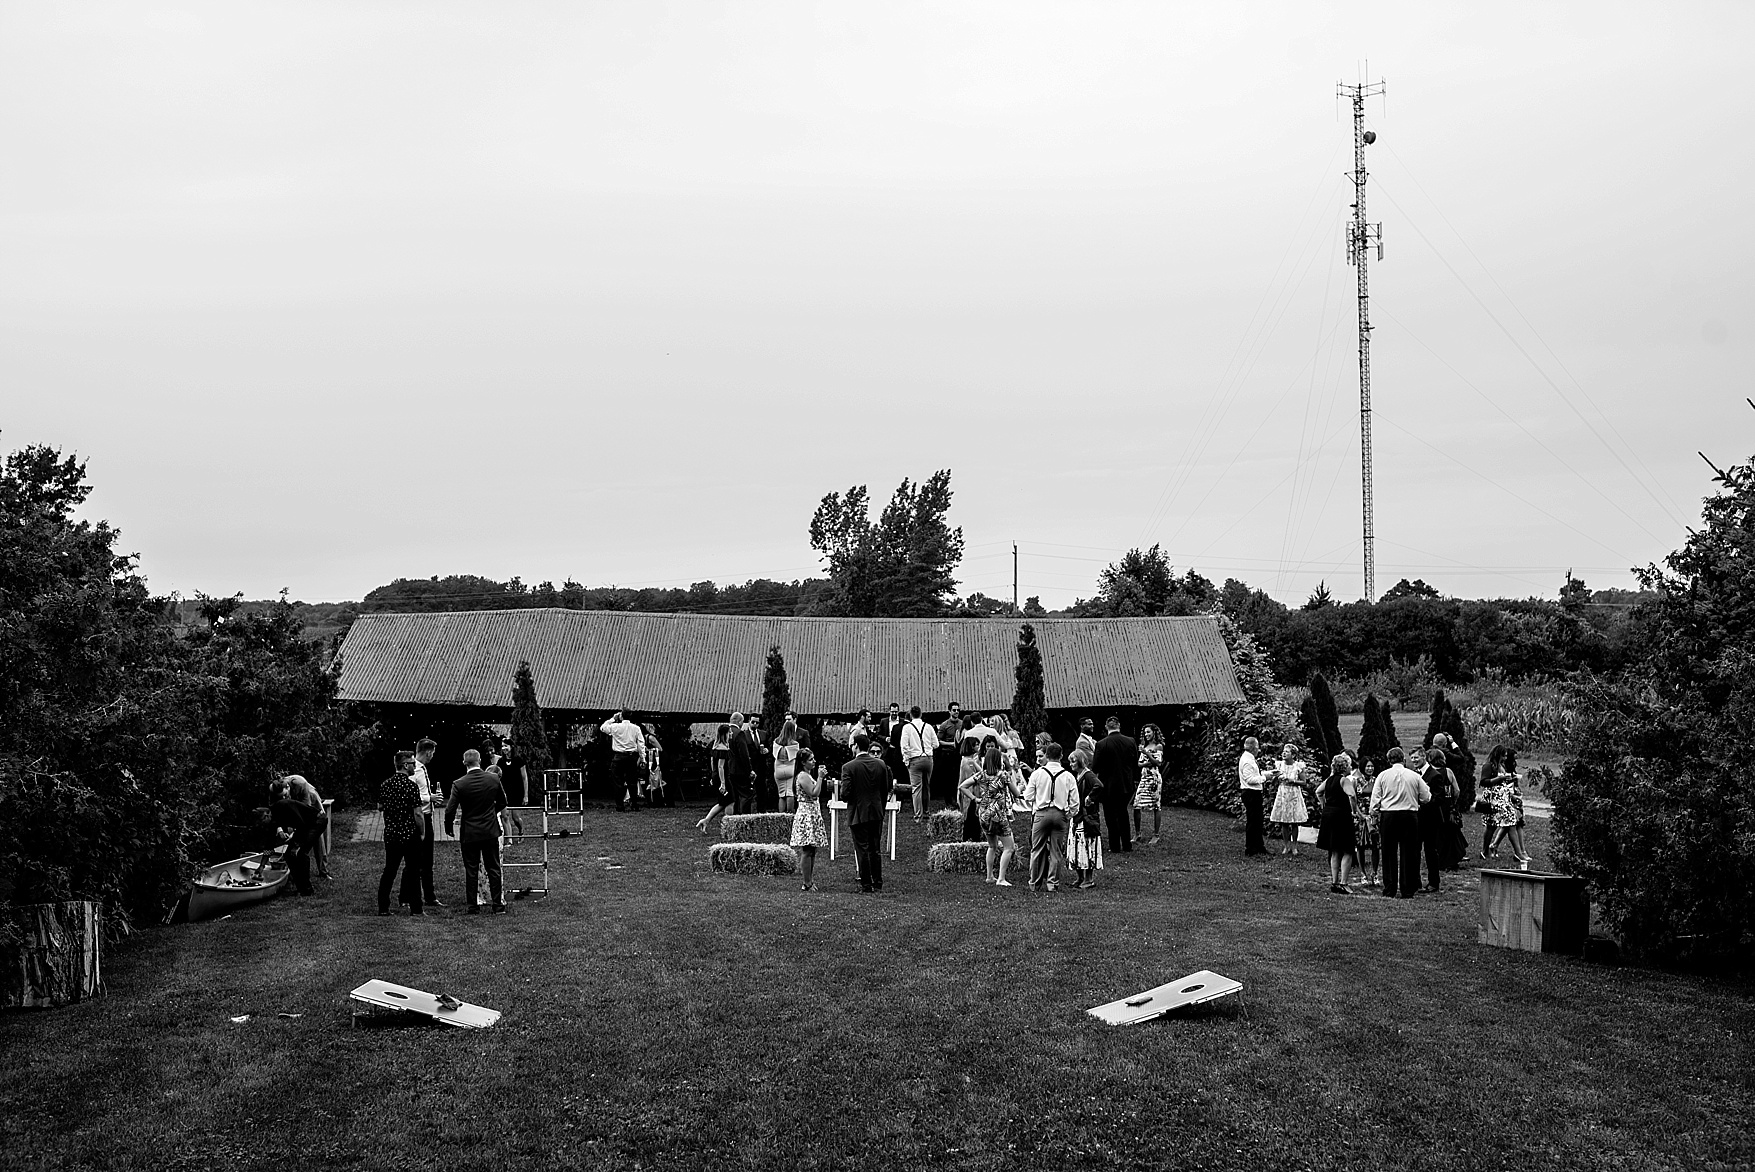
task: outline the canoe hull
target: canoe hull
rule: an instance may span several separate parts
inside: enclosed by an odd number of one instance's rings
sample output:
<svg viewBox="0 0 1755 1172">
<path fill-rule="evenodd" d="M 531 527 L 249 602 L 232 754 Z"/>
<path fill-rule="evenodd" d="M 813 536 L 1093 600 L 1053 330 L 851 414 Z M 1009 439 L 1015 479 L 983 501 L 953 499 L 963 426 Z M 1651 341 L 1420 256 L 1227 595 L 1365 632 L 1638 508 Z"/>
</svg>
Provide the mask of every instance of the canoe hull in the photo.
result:
<svg viewBox="0 0 1755 1172">
<path fill-rule="evenodd" d="M 289 871 L 267 854 L 256 854 L 208 868 L 190 886 L 187 915 L 191 921 L 213 918 L 243 907 L 269 899 L 278 894 L 289 878 Z"/>
</svg>

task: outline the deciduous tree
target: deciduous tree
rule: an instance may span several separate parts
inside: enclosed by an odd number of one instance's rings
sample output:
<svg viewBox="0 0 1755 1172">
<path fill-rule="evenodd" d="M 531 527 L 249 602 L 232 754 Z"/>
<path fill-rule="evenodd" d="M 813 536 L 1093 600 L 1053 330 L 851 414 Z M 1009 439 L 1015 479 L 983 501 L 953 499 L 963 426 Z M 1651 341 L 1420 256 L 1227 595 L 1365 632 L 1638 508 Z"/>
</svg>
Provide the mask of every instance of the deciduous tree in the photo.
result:
<svg viewBox="0 0 1755 1172">
<path fill-rule="evenodd" d="M 831 493 L 822 498 L 809 526 L 810 544 L 825 560 L 830 586 L 815 602 L 818 613 L 860 617 L 935 617 L 949 613 L 956 602 L 954 573 L 963 555 L 962 529 L 949 527 L 946 520 L 952 497 L 950 470 L 944 468 L 917 486 L 904 478 L 874 525 L 870 517 L 867 486 L 853 486 L 845 494 Z"/>
</svg>

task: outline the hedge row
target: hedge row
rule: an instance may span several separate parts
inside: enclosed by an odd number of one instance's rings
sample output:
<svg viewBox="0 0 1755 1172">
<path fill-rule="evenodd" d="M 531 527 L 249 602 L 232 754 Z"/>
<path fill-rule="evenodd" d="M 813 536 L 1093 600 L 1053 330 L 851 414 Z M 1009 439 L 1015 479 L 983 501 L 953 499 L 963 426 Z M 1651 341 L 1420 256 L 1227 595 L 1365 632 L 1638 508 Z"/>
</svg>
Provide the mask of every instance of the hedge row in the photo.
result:
<svg viewBox="0 0 1755 1172">
<path fill-rule="evenodd" d="M 724 816 L 721 825 L 722 840 L 726 843 L 765 843 L 785 845 L 789 844 L 794 818 L 793 814 L 777 813 L 759 813 L 753 814 Z"/>
<path fill-rule="evenodd" d="M 927 866 L 929 871 L 960 873 L 986 873 L 987 843 L 966 842 L 938 842 L 929 847 L 927 854 Z"/>
<path fill-rule="evenodd" d="M 797 872 L 797 857 L 789 846 L 767 843 L 738 842 L 713 844 L 709 849 L 709 859 L 712 870 L 731 873 L 766 875 L 791 875 Z"/>
</svg>

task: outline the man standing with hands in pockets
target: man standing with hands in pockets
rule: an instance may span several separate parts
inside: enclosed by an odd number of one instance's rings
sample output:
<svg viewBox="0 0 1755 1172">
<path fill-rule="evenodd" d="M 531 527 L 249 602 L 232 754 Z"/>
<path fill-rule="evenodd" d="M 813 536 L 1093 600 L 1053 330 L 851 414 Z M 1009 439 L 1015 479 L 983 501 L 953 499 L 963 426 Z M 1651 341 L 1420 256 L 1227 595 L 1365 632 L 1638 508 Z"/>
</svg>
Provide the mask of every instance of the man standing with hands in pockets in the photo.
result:
<svg viewBox="0 0 1755 1172">
<path fill-rule="evenodd" d="M 841 769 L 841 799 L 847 806 L 860 890 L 865 893 L 881 892 L 883 885 L 880 844 L 883 818 L 894 783 L 888 767 L 874 752 L 874 739 L 871 733 L 861 731 L 855 734 L 852 742 L 857 755 Z"/>
</svg>

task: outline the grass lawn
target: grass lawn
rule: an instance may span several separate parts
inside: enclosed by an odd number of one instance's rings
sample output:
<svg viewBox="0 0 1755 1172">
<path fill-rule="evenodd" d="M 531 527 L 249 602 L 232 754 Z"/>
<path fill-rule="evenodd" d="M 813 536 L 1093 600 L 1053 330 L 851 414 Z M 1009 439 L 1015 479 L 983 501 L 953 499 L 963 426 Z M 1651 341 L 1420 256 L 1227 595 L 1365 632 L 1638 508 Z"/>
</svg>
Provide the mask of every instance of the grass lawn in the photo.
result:
<svg viewBox="0 0 1755 1172">
<path fill-rule="evenodd" d="M 217 922 L 151 930 L 110 955 L 107 998 L 62 1010 L 0 1016 L 0 1167 L 23 1169 L 235 1169 L 283 1159 L 311 1168 L 1240 1168 L 1746 1168 L 1755 1163 L 1750 1036 L 1755 1017 L 1749 987 L 1477 946 L 1475 875 L 1448 876 L 1446 893 L 1405 901 L 1331 895 L 1318 858 L 1245 860 L 1228 818 L 1172 810 L 1164 843 L 1113 861 L 1099 890 L 1042 896 L 924 870 L 924 841 L 908 821 L 882 897 L 857 895 L 848 856 L 818 871 L 824 891 L 801 895 L 795 881 L 711 874 L 688 811 L 589 812 L 586 835 L 554 843 L 556 895 L 503 916 L 376 917 L 377 843 L 339 848 L 334 881 L 311 900 L 281 899 Z M 348 990 L 373 976 L 443 992 L 504 1011 L 494 1029 L 349 1029 Z M 1105 1028 L 1083 1010 L 1204 967 L 1243 981 L 1242 1004 L 1133 1028 Z M 461 903 L 460 868 L 441 856 L 441 898 Z M 1540 860 L 1545 825 L 1530 836 Z"/>
</svg>

